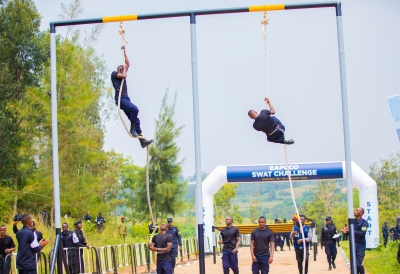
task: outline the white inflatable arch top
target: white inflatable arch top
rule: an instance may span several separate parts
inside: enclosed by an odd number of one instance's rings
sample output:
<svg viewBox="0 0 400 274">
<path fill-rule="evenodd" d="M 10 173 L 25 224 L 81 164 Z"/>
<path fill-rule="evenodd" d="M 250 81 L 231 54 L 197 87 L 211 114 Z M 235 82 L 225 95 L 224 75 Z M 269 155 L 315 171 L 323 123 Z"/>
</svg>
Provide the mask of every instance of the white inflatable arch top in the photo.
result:
<svg viewBox="0 0 400 274">
<path fill-rule="evenodd" d="M 242 166 L 219 166 L 215 168 L 203 182 L 202 187 L 203 197 L 204 231 L 205 235 L 210 241 L 210 247 L 214 246 L 214 240 L 212 232 L 212 226 L 214 225 L 213 198 L 214 194 L 226 183 L 242 183 L 265 182 L 281 182 L 288 181 L 288 176 L 285 164 L 270 165 Z M 366 236 L 366 248 L 376 248 L 379 244 L 379 232 L 378 211 L 377 188 L 376 182 L 357 165 L 352 161 L 352 177 L 353 186 L 359 190 L 360 206 L 364 208 L 365 212 L 363 218 L 367 220 L 369 225 Z M 326 162 L 324 163 L 316 163 L 290 164 L 289 167 L 291 177 L 293 181 L 328 180 L 345 179 L 345 162 Z"/>
</svg>

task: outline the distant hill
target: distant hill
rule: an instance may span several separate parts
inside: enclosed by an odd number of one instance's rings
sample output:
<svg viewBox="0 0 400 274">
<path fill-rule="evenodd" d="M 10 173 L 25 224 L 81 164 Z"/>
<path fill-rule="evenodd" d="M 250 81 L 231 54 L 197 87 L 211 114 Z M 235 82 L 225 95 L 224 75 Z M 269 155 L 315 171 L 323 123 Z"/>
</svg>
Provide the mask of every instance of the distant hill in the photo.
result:
<svg viewBox="0 0 400 274">
<path fill-rule="evenodd" d="M 278 218 L 281 220 L 284 218 L 290 220 L 295 212 L 294 206 L 292 200 L 289 182 L 270 182 L 268 183 L 239 183 L 237 189 L 237 195 L 232 201 L 232 206 L 238 206 L 240 210 L 239 212 L 243 219 L 243 223 L 251 223 L 250 207 L 251 201 L 255 196 L 257 190 L 259 194 L 258 199 L 260 206 L 260 214 L 271 220 Z M 306 181 L 302 182 L 293 182 L 294 190 L 297 206 L 300 207 L 303 202 L 312 198 L 312 189 L 316 187 L 317 181 Z M 185 197 L 187 202 L 194 203 L 196 191 L 196 185 L 192 184 L 188 184 L 188 192 Z M 340 191 L 346 187 L 344 180 L 337 180 L 337 190 Z M 195 215 L 194 207 L 190 207 L 191 209 L 188 215 Z"/>
</svg>

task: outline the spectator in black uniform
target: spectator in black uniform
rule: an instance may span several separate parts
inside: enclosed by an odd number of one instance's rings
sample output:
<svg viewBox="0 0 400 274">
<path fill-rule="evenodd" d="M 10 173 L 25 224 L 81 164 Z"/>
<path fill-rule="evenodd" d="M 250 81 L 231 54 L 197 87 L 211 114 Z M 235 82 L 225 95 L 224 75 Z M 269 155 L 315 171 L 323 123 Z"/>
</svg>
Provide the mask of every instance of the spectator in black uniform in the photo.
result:
<svg viewBox="0 0 400 274">
<path fill-rule="evenodd" d="M 393 241 L 396 242 L 398 240 L 400 232 L 400 223 L 398 224 L 394 227 L 389 230 L 392 234 L 393 232 Z"/>
<path fill-rule="evenodd" d="M 282 233 L 283 241 L 283 245 L 286 240 L 286 243 L 288 247 L 289 251 L 290 250 L 292 249 L 290 248 L 292 240 L 291 241 L 290 234 L 292 233 L 288 232 L 286 233 Z M 287 223 L 287 221 L 285 217 L 283 220 L 283 223 Z"/>
<path fill-rule="evenodd" d="M 282 237 L 282 234 L 280 233 L 274 233 L 275 243 L 275 251 L 278 252 L 278 249 L 276 248 L 280 247 L 280 250 L 283 251 L 284 251 L 283 248 L 283 241 L 281 237 Z M 279 219 L 275 219 L 275 224 L 279 224 L 280 223 Z"/>
<path fill-rule="evenodd" d="M 64 252 L 66 255 L 69 269 L 72 274 L 71 262 L 73 259 L 72 253 L 75 252 L 69 248 L 74 248 L 73 239 L 73 232 L 68 230 L 68 225 L 67 223 L 63 223 L 62 226 L 62 231 L 60 235 L 62 243 L 63 248 L 68 248 L 68 250 Z"/>
<path fill-rule="evenodd" d="M 284 135 L 285 131 L 285 127 L 280 121 L 279 119 L 274 116 L 270 116 L 275 114 L 275 110 L 268 98 L 263 99 L 269 106 L 270 110 L 262 110 L 259 115 L 255 110 L 249 110 L 248 114 L 250 118 L 255 120 L 252 127 L 258 131 L 264 132 L 267 136 L 267 140 L 270 142 L 285 144 L 292 144 L 295 142 L 291 139 L 286 141 Z"/>
<path fill-rule="evenodd" d="M 238 261 L 238 249 L 240 242 L 240 237 L 238 227 L 232 226 L 233 220 L 231 217 L 226 217 L 226 227 L 222 229 L 220 233 L 221 239 L 218 243 L 223 245 L 222 254 L 223 252 L 222 258 L 223 274 L 229 274 L 229 268 L 231 268 L 234 274 L 239 274 Z"/>
<path fill-rule="evenodd" d="M 172 238 L 171 234 L 167 234 L 166 232 L 168 228 L 166 224 L 162 223 L 160 228 L 161 230 L 160 234 L 153 237 L 148 245 L 149 249 L 157 252 L 157 274 L 172 274 L 172 263 L 171 258 L 170 251 L 172 247 Z"/>
<path fill-rule="evenodd" d="M 259 274 L 261 270 L 261 274 L 269 274 L 269 264 L 272 264 L 273 260 L 275 240 L 273 233 L 266 225 L 266 218 L 262 215 L 258 220 L 259 228 L 254 229 L 251 234 L 250 250 L 253 263 L 252 264 L 252 274 Z"/>
<path fill-rule="evenodd" d="M 72 257 L 70 265 L 71 273 L 72 274 L 84 273 L 85 269 L 83 257 L 83 250 L 81 249 L 72 249 L 71 255 Z M 85 247 L 89 249 L 90 247 L 87 243 L 87 242 L 82 231 L 82 220 L 78 220 L 74 222 L 75 228 L 72 235 L 73 246 L 77 248 Z"/>
<path fill-rule="evenodd" d="M 389 232 L 387 225 L 387 222 L 384 222 L 384 226 L 382 228 L 382 234 L 384 241 L 384 247 L 388 246 L 387 245 L 388 240 Z"/>
<path fill-rule="evenodd" d="M 89 213 L 89 212 L 88 210 L 86 214 L 83 218 L 83 220 L 88 222 L 89 224 L 91 221 L 91 217 Z"/>
<path fill-rule="evenodd" d="M 1 225 L 0 228 L 0 256 L 1 256 L 5 259 L 7 255 L 8 254 L 12 253 L 15 249 L 15 245 L 13 240 L 10 236 L 6 235 L 6 229 L 5 225 Z M 10 273 L 11 265 L 11 257 L 8 257 L 6 261 L 5 262 L 5 268 L 6 272 L 4 273 L 8 274 Z M 0 271 L 2 271 L 4 266 L 3 267 L 3 262 L 4 261 L 0 260 Z"/>
<path fill-rule="evenodd" d="M 325 247 L 325 252 L 327 256 L 327 260 L 329 264 L 329 266 L 328 270 L 332 270 L 332 265 L 334 269 L 336 266 L 335 261 L 337 253 L 336 243 L 336 239 L 332 238 L 336 233 L 336 228 L 334 224 L 332 224 L 332 220 L 330 216 L 325 217 L 326 224 L 322 227 L 321 234 L 321 248 L 322 250 L 324 245 Z"/>
<path fill-rule="evenodd" d="M 356 220 L 355 221 L 354 227 L 355 239 L 356 259 L 357 267 L 357 274 L 365 274 L 365 271 L 363 266 L 362 263 L 365 256 L 366 242 L 365 237 L 367 230 L 368 226 L 368 222 L 364 219 L 362 217 L 364 213 L 364 209 L 360 207 L 355 210 L 354 215 Z M 349 231 L 347 230 L 346 234 L 348 235 Z"/>
<path fill-rule="evenodd" d="M 18 251 L 16 261 L 16 263 L 19 274 L 37 274 L 37 268 L 36 253 L 41 251 L 43 247 L 47 245 L 49 241 L 42 239 L 38 242 L 37 235 L 32 230 L 32 217 L 28 214 L 23 214 L 21 220 L 24 225 L 22 229 L 18 231 L 16 235 L 18 243 Z"/>
<path fill-rule="evenodd" d="M 178 254 L 178 250 L 179 252 L 182 248 L 182 245 L 181 236 L 177 227 L 173 226 L 173 220 L 172 218 L 168 218 L 167 220 L 168 224 L 168 228 L 166 232 L 166 233 L 171 235 L 172 237 L 172 247 L 170 251 L 171 258 L 172 262 L 172 273 L 174 273 L 174 269 L 176 264 L 176 258 Z"/>
</svg>

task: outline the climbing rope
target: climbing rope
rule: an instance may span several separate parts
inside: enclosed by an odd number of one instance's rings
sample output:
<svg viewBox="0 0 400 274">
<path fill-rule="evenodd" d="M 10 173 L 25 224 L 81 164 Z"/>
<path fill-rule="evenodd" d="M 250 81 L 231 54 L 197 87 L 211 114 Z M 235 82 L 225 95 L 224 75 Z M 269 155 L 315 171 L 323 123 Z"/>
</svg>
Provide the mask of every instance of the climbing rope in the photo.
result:
<svg viewBox="0 0 400 274">
<path fill-rule="evenodd" d="M 267 12 L 264 12 L 263 20 L 261 21 L 263 33 L 264 39 L 264 46 L 265 64 L 265 97 L 268 98 L 268 94 L 267 77 L 267 27 L 269 19 L 267 16 Z"/>
<path fill-rule="evenodd" d="M 301 220 L 298 208 L 295 200 L 293 184 L 292 183 L 291 176 L 288 163 L 287 152 L 287 146 L 288 145 L 284 144 L 284 151 L 285 155 L 286 169 L 288 176 L 290 185 L 291 193 L 292 198 L 296 213 L 299 218 L 299 223 L 300 229 L 304 240 L 305 238 L 302 222 L 301 224 Z M 303 249 L 305 251 L 303 254 L 303 269 L 302 273 L 305 273 L 305 269 L 306 253 L 307 253 L 306 248 L 306 243 L 303 239 Z"/>
<path fill-rule="evenodd" d="M 152 210 L 151 202 L 150 198 L 149 177 L 149 146 L 147 146 L 146 149 L 146 184 L 147 198 L 149 211 L 151 218 L 151 219 L 153 226 L 153 231 L 149 240 L 151 241 L 157 229 Z M 130 132 L 122 116 L 120 107 L 120 103 L 122 91 L 123 83 L 124 85 L 125 79 L 122 79 L 119 92 L 118 101 L 118 114 L 129 136 L 133 137 L 131 138 L 136 138 Z M 121 48 L 124 44 L 128 44 L 128 43 L 125 38 L 125 28 L 122 22 L 120 24 L 120 28 L 119 33 L 121 36 Z M 122 51 L 123 58 L 123 62 L 125 65 L 125 56 L 123 52 Z M 144 138 L 143 136 L 139 136 L 138 139 Z"/>
<path fill-rule="evenodd" d="M 153 237 L 157 228 L 154 218 L 152 210 L 152 207 L 150 197 L 149 177 L 149 146 L 147 146 L 146 149 L 146 184 L 147 198 L 149 211 L 151 218 L 151 219 L 153 226 L 153 231 L 149 240 L 150 242 Z"/>
<path fill-rule="evenodd" d="M 122 79 L 119 92 L 118 101 L 118 114 L 126 130 L 126 131 L 130 137 L 135 138 L 144 139 L 144 137 L 142 136 L 136 137 L 131 134 L 122 116 L 120 105 L 122 90 L 123 86 L 125 82 L 125 79 Z M 120 28 L 119 33 L 121 36 L 121 47 L 124 46 L 125 42 L 127 45 L 128 43 L 125 38 L 125 28 L 122 22 L 120 24 Z M 125 56 L 123 52 L 122 51 L 123 59 L 123 64 L 125 64 Z"/>
<path fill-rule="evenodd" d="M 267 12 L 265 11 L 263 16 L 263 20 L 261 21 L 264 39 L 264 46 L 265 68 L 265 97 L 268 98 L 268 83 L 267 78 L 268 80 L 267 67 L 267 26 L 269 22 L 269 18 L 267 16 Z M 284 150 L 286 166 L 286 170 L 288 175 L 293 203 L 296 211 L 296 213 L 299 217 L 299 221 L 300 229 L 304 240 L 304 233 L 303 226 L 301 222 L 299 211 L 295 200 L 293 184 L 292 183 L 291 176 L 288 163 L 287 152 L 287 146 L 288 145 L 284 144 Z M 301 272 L 305 273 L 305 268 L 306 252 L 304 252 L 303 255 L 303 271 Z M 303 241 L 303 250 L 306 250 L 306 243 L 307 242 Z M 266 100 L 266 104 L 267 106 L 267 102 Z"/>
</svg>

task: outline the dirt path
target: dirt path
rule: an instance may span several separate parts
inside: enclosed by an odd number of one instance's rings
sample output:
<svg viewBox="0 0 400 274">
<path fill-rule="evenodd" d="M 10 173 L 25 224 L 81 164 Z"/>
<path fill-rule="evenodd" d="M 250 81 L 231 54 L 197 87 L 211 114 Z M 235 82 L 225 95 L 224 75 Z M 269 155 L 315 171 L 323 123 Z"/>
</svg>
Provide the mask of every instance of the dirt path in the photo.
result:
<svg viewBox="0 0 400 274">
<path fill-rule="evenodd" d="M 319 248 L 316 261 L 313 260 L 313 250 L 310 251 L 309 270 L 309 274 L 329 273 L 336 274 L 349 273 L 348 269 L 340 250 L 338 250 L 336 261 L 337 268 L 330 271 L 328 271 L 328 264 L 326 258 L 325 252 Z M 297 263 L 294 251 L 288 251 L 286 246 L 285 251 L 275 252 L 274 257 L 274 261 L 270 266 L 270 274 L 281 273 L 298 274 Z M 251 274 L 251 260 L 249 248 L 247 247 L 239 250 L 239 269 L 241 274 Z M 213 256 L 206 258 L 205 264 L 206 266 L 206 274 L 222 273 L 221 256 L 217 256 L 216 264 L 213 264 Z M 181 265 L 175 269 L 175 274 L 195 274 L 199 273 L 199 268 L 198 261 L 194 261 L 187 265 Z"/>
</svg>

